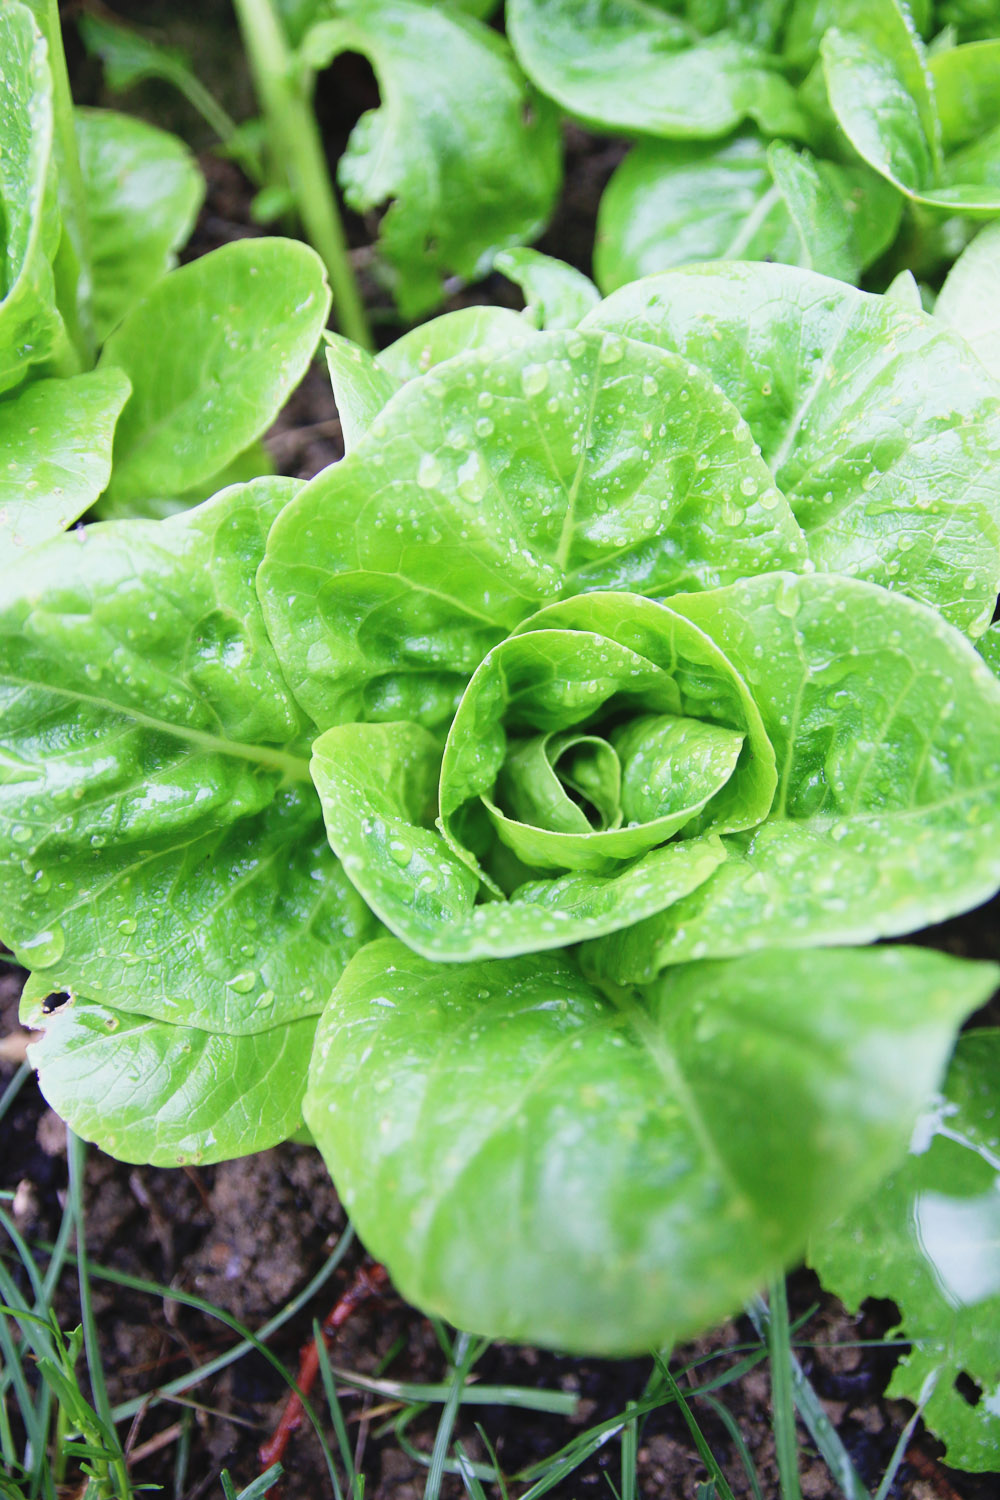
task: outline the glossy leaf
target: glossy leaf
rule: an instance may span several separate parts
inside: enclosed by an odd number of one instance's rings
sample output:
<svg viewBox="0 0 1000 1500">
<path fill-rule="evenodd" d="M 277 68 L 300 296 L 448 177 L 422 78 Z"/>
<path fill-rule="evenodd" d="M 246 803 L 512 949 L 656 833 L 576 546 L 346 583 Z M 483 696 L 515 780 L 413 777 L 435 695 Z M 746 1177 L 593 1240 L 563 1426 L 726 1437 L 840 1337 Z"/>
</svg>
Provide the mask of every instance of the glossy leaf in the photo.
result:
<svg viewBox="0 0 1000 1500">
<path fill-rule="evenodd" d="M 324 68 L 342 51 L 358 52 L 370 60 L 379 84 L 382 106 L 362 116 L 339 163 L 338 178 L 349 205 L 361 213 L 388 206 L 380 221 L 378 247 L 402 315 L 410 322 L 442 301 L 444 278 L 455 275 L 469 281 L 485 273 L 498 249 L 536 237 L 551 212 L 561 179 L 560 142 L 555 111 L 529 88 L 500 37 L 483 24 L 456 11 L 432 8 L 405 0 L 343 0 L 334 20 L 317 22 L 302 42 L 302 56 L 311 67 Z"/>
<path fill-rule="evenodd" d="M 87 200 L 92 276 L 92 313 L 98 340 L 104 340 L 132 305 L 175 263 L 175 253 L 188 237 L 204 195 L 205 184 L 191 154 L 177 138 L 142 121 L 109 111 L 81 110 L 76 112 L 76 137 Z"/>
<path fill-rule="evenodd" d="M 595 269 L 600 284 L 607 293 L 638 278 L 693 261 L 718 259 L 777 260 L 855 281 L 863 268 L 880 254 L 895 233 L 900 211 L 899 196 L 865 168 L 845 168 L 798 153 L 779 141 L 769 147 L 755 135 L 746 132 L 719 146 L 695 142 L 648 142 L 635 147 L 613 176 L 600 204 Z"/>
<path fill-rule="evenodd" d="M 651 913 L 676 900 L 708 878 L 725 855 L 717 838 L 709 837 L 659 848 L 612 874 L 575 871 L 549 879 L 523 879 L 507 899 L 476 902 L 481 880 L 464 852 L 456 852 L 431 824 L 440 752 L 434 737 L 415 723 L 346 724 L 327 731 L 313 745 L 312 773 L 323 804 L 329 838 L 351 880 L 376 915 L 416 951 L 447 961 L 547 950 L 621 928 L 638 912 Z"/>
<path fill-rule="evenodd" d="M 442 759 L 437 741 L 415 724 L 345 725 L 320 737 L 313 749 L 313 769 L 332 846 L 358 889 L 386 925 L 420 953 L 445 958 L 503 955 L 559 946 L 625 926 L 639 912 L 657 912 L 706 879 L 720 861 L 717 833 L 752 826 L 767 816 L 775 788 L 773 752 L 748 689 L 708 637 L 656 602 L 622 594 L 591 594 L 544 609 L 486 657 L 458 706 Z M 587 741 L 590 760 L 602 748 L 604 787 L 595 791 L 608 826 L 594 829 L 562 788 L 581 793 L 581 772 L 563 771 L 563 782 L 532 751 L 536 734 Z M 505 900 L 499 868 L 484 852 L 497 838 L 515 857 Z M 438 807 L 440 835 L 431 825 Z"/>
<path fill-rule="evenodd" d="M 346 451 L 350 452 L 367 431 L 400 384 L 367 351 L 344 336 L 328 332 L 325 336 L 325 355 L 336 402 Z"/>
<path fill-rule="evenodd" d="M 891 1335 L 910 1344 L 895 1369 L 886 1395 L 921 1403 L 925 1423 L 945 1444 L 946 1463 L 964 1470 L 993 1473 L 1000 1440 L 1000 1347 L 996 1337 L 1000 1307 L 1000 1031 L 986 1029 L 961 1035 L 945 1085 L 916 1126 L 907 1159 L 865 1202 L 813 1241 L 809 1257 L 828 1287 L 853 1310 L 867 1297 L 891 1298 L 900 1311 L 900 1325 Z M 959 1387 L 962 1376 L 979 1392 L 973 1400 Z"/>
<path fill-rule="evenodd" d="M 309 779 L 302 719 L 283 681 L 255 601 L 253 581 L 268 525 L 297 486 L 274 478 L 225 492 L 203 507 L 167 521 L 108 523 L 37 547 L 0 582 L 0 639 L 5 747 L 0 765 L 2 936 L 26 967 L 42 971 L 53 989 L 71 989 L 94 1002 L 164 1021 L 220 1033 L 253 1034 L 316 1012 L 347 957 L 375 926 L 329 853 Z"/>
<path fill-rule="evenodd" d="M 14 560 L 19 552 L 65 529 L 92 505 L 109 481 L 115 422 L 131 388 L 123 372 L 107 369 L 70 378 L 36 381 L 0 399 L 0 449 L 5 457 L 0 469 L 0 556 L 6 564 Z"/>
<path fill-rule="evenodd" d="M 844 31 L 866 30 L 875 26 L 881 33 L 881 39 L 890 51 L 904 40 L 898 4 L 875 0 L 873 4 L 867 0 L 792 0 L 785 19 L 782 50 L 787 61 L 804 74 L 817 60 L 822 40 L 829 28 L 838 27 Z M 930 25 L 932 0 L 907 0 L 907 10 L 914 27 L 922 35 L 927 35 Z"/>
<path fill-rule="evenodd" d="M 304 373 L 325 323 L 330 301 L 320 260 L 308 247 L 285 239 L 235 241 L 164 277 L 130 312 L 105 344 L 100 366 L 123 369 L 132 383 L 132 393 L 117 426 L 109 504 L 116 507 L 133 500 L 182 493 L 213 474 L 237 456 L 266 427 Z"/>
<path fill-rule="evenodd" d="M 666 964 L 745 953 L 762 947 L 857 943 L 916 930 L 984 901 L 1000 883 L 997 777 L 1000 764 L 1000 686 L 973 648 L 935 613 L 903 597 L 846 578 L 783 576 L 748 580 L 727 590 L 672 599 L 669 605 L 710 636 L 749 687 L 777 756 L 779 787 L 768 819 L 752 833 L 725 837 L 728 860 L 701 889 L 656 917 L 592 946 L 585 963 L 590 971 L 623 982 L 646 980 Z"/>
<path fill-rule="evenodd" d="M 947 276 L 934 307 L 935 315 L 964 337 L 993 376 L 1000 381 L 1000 225 L 990 225 L 983 229 L 962 253 Z"/>
<path fill-rule="evenodd" d="M 576 326 L 587 312 L 600 301 L 600 293 L 587 276 L 564 262 L 525 247 L 501 251 L 494 261 L 494 268 L 517 285 L 524 296 L 527 310 L 533 317 L 538 327 L 546 329 Z"/>
<path fill-rule="evenodd" d="M 45 1098 L 75 1132 L 121 1160 L 167 1166 L 232 1159 L 280 1143 L 302 1128 L 302 1103 L 317 1021 L 311 1016 L 247 1035 L 232 1035 L 172 1023 L 94 1002 L 77 995 L 48 1014 L 40 1006 L 50 990 L 41 973 L 30 977 L 22 1004 L 22 1021 L 45 1035 L 29 1049 Z"/>
<path fill-rule="evenodd" d="M 270 630 L 293 690 L 320 728 L 357 719 L 409 719 L 446 728 L 459 693 L 488 650 L 542 603 L 591 589 L 619 589 L 659 596 L 678 586 L 709 586 L 769 567 L 798 564 L 803 554 L 798 530 L 736 411 L 687 362 L 615 336 L 556 331 L 533 334 L 524 349 L 465 355 L 404 386 L 346 460 L 320 474 L 284 512 L 271 534 L 259 584 Z"/>
<path fill-rule="evenodd" d="M 977 649 L 995 675 L 1000 676 L 1000 622 L 991 626 L 979 639 L 977 643 Z"/>
<path fill-rule="evenodd" d="M 766 55 L 724 30 L 702 40 L 682 21 L 640 0 L 605 0 L 582 11 L 576 0 L 512 0 L 507 9 L 507 29 L 521 65 L 540 89 L 573 115 L 598 129 L 682 139 L 722 137 L 749 117 L 768 133 L 801 137 L 807 132 L 791 86 L 771 65 Z"/>
<path fill-rule="evenodd" d="M 401 384 L 425 374 L 435 366 L 459 355 L 473 351 L 500 350 L 512 347 L 525 347 L 535 330 L 523 317 L 505 308 L 489 306 L 470 306 L 437 317 L 409 331 L 376 356 L 379 367 L 388 372 Z"/>
<path fill-rule="evenodd" d="M 945 149 L 950 151 L 965 145 L 1000 126 L 1000 39 L 950 48 L 931 58 L 929 63 Z"/>
<path fill-rule="evenodd" d="M 666 273 L 616 292 L 585 320 L 584 327 L 600 326 L 674 350 L 702 367 L 741 411 L 806 535 L 811 559 L 817 568 L 874 581 L 929 603 L 960 628 L 977 635 L 990 620 L 1000 581 L 1000 422 L 995 385 L 964 343 L 934 318 L 792 267 L 738 264 L 698 267 Z"/>
<path fill-rule="evenodd" d="M 874 0 L 869 20 L 850 33 L 830 30 L 822 41 L 823 68 L 830 104 L 843 131 L 864 160 L 915 202 L 945 211 L 992 217 L 1000 210 L 1000 173 L 989 170 L 999 149 L 987 140 L 984 154 L 974 148 L 942 162 L 942 125 L 924 52 L 896 0 Z M 949 141 L 975 133 L 983 108 L 977 109 L 977 95 L 987 97 L 1000 72 L 996 61 L 978 63 L 966 55 L 976 49 L 958 48 L 955 62 L 943 70 Z M 962 97 L 962 106 L 955 108 L 955 95 Z M 1000 124 L 995 106 L 992 124 Z"/>
<path fill-rule="evenodd" d="M 28 9 L 12 0 L 0 9 L 0 66 L 5 84 L 0 91 L 0 197 L 3 207 L 0 241 L 3 257 L 0 279 L 0 391 L 11 388 L 27 374 L 30 366 L 47 359 L 60 347 L 66 335 L 55 302 L 55 291 L 49 255 L 54 254 L 58 231 L 46 193 L 52 146 L 53 125 L 51 83 L 44 42 Z"/>
<path fill-rule="evenodd" d="M 370 1254 L 387 1263 L 397 1287 L 418 1305 L 474 1332 L 617 1356 L 662 1347 L 733 1312 L 762 1281 L 798 1254 L 807 1235 L 864 1192 L 901 1153 L 922 1100 L 940 1077 L 955 1023 L 987 994 L 996 972 L 918 949 L 835 954 L 770 952 L 737 963 L 688 965 L 640 995 L 622 992 L 612 1001 L 586 983 L 565 954 L 456 966 L 430 964 L 388 939 L 359 952 L 346 971 L 321 1021 L 306 1100 L 306 1118 Z"/>
</svg>

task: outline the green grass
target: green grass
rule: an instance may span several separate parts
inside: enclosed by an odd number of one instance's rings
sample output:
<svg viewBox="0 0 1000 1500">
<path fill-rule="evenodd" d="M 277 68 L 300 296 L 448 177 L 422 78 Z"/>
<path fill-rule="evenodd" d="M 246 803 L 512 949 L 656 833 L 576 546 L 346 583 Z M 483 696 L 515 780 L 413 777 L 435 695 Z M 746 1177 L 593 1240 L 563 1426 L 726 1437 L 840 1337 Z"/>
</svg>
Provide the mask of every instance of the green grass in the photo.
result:
<svg viewBox="0 0 1000 1500">
<path fill-rule="evenodd" d="M 182 1410 L 172 1439 L 173 1481 L 164 1494 L 180 1500 L 205 1476 L 191 1475 L 192 1391 L 253 1349 L 269 1361 L 290 1390 L 297 1390 L 294 1377 L 267 1345 L 274 1334 L 319 1294 L 352 1243 L 349 1230 L 309 1284 L 256 1333 L 202 1297 L 93 1263 L 88 1254 L 81 1213 L 85 1146 L 69 1136 L 69 1191 L 55 1244 L 29 1244 L 1 1205 L 0 1276 L 0 1500 L 57 1500 L 67 1484 L 87 1500 L 131 1500 L 145 1489 L 133 1470 L 129 1446 L 136 1415 L 168 1402 Z M 799 1424 L 823 1459 L 845 1500 L 885 1500 L 918 1416 L 902 1434 L 888 1470 L 874 1497 L 863 1484 L 793 1352 L 799 1325 L 790 1325 L 783 1280 L 748 1310 L 759 1338 L 677 1367 L 667 1351 L 653 1355 L 645 1391 L 612 1416 L 573 1433 L 562 1447 L 515 1473 L 505 1472 L 481 1425 L 476 1427 L 485 1458 L 469 1455 L 467 1438 L 455 1436 L 463 1408 L 500 1407 L 571 1417 L 578 1397 L 563 1390 L 480 1383 L 473 1374 L 489 1344 L 437 1324 L 434 1328 L 449 1369 L 441 1382 L 393 1380 L 384 1370 L 403 1345 L 398 1343 L 373 1376 L 337 1365 L 321 1343 L 320 1370 L 325 1412 L 303 1402 L 326 1462 L 330 1500 L 363 1500 L 365 1489 L 342 1404 L 346 1393 L 366 1394 L 397 1408 L 372 1435 L 392 1439 L 426 1472 L 425 1500 L 441 1500 L 446 1476 L 456 1476 L 469 1500 L 540 1500 L 610 1445 L 618 1452 L 606 1475 L 609 1500 L 640 1500 L 639 1453 L 650 1416 L 668 1406 L 677 1406 L 708 1477 L 699 1490 L 700 1500 L 732 1500 L 736 1478 L 754 1500 L 770 1500 L 733 1413 L 719 1397 L 764 1362 L 770 1362 L 774 1435 L 782 1500 L 800 1500 Z M 186 1305 L 224 1324 L 236 1337 L 227 1351 L 131 1400 L 112 1405 L 107 1394 L 92 1287 L 98 1280 Z M 282 1466 L 276 1464 L 241 1491 L 225 1471 L 209 1493 L 222 1500 L 258 1500 L 279 1481 Z M 52 1307 L 64 1276 L 77 1278 L 82 1326 L 67 1332 L 58 1325 Z M 418 1418 L 436 1408 L 439 1416 L 430 1452 L 416 1445 L 408 1431 Z M 725 1465 L 702 1429 L 706 1415 L 726 1433 Z M 722 1353 L 729 1357 L 728 1369 L 707 1373 Z M 1 1116 L 14 1084 L 0 1098 Z"/>
</svg>

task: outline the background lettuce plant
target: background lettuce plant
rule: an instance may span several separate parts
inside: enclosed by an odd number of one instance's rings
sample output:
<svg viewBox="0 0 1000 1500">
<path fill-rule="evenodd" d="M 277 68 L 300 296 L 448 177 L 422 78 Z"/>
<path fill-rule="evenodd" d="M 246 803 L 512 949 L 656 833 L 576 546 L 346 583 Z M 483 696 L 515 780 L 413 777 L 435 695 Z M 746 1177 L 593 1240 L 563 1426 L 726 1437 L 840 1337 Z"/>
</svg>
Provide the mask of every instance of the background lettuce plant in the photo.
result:
<svg viewBox="0 0 1000 1500">
<path fill-rule="evenodd" d="M 533 314 L 474 308 L 425 325 L 376 358 L 336 337 L 328 348 L 349 453 L 307 484 L 264 477 L 165 520 L 113 520 L 43 544 L 0 580 L 4 710 L 2 911 L 4 940 L 33 972 L 23 1003 L 45 1092 L 76 1130 L 130 1161 L 218 1160 L 284 1139 L 307 1123 L 367 1244 L 417 1304 L 484 1332 L 618 1354 L 668 1342 L 724 1315 L 897 1167 L 962 1021 L 994 988 L 996 969 L 917 948 L 855 946 L 903 934 L 988 898 L 1000 882 L 997 831 L 1000 685 L 977 649 L 997 593 L 997 385 L 959 333 L 912 307 L 795 268 L 746 264 L 668 272 L 596 304 L 579 279 L 530 259 L 521 265 Z"/>
<path fill-rule="evenodd" d="M 96 504 L 103 514 L 153 514 L 201 499 L 232 478 L 270 471 L 270 461 L 257 440 L 303 374 L 325 322 L 330 300 L 320 262 L 307 248 L 286 240 L 239 241 L 180 269 L 170 270 L 202 200 L 203 182 L 185 146 L 157 128 L 109 111 L 72 109 L 55 4 L 10 2 L 0 13 L 0 59 L 5 80 L 0 163 L 5 267 L 0 306 L 0 433 L 6 458 L 0 476 L 0 544 L 6 562 L 70 524 Z"/>
<path fill-rule="evenodd" d="M 562 181 L 558 111 L 529 84 L 504 38 L 484 23 L 494 6 L 473 0 L 440 5 L 430 0 L 240 0 L 234 5 L 263 117 L 237 128 L 205 94 L 185 58 L 99 16 L 85 16 L 80 24 L 86 44 L 103 57 L 111 85 L 120 89 L 151 73 L 181 87 L 262 190 L 257 197 L 258 214 L 269 221 L 292 211 L 328 267 L 338 325 L 353 341 L 371 347 L 365 312 L 355 284 L 313 107 L 315 76 L 344 51 L 363 55 L 374 69 L 382 102 L 357 122 L 336 171 L 347 206 L 371 219 L 378 275 L 389 288 L 404 320 L 411 323 L 441 304 L 449 278 L 473 280 L 488 273 L 498 252 L 536 237 L 546 225 Z"/>
<path fill-rule="evenodd" d="M 1000 34 L 995 8 L 984 11 L 897 0 L 831 4 L 797 0 L 789 5 L 686 3 L 654 5 L 618 0 L 585 9 L 565 0 L 510 0 L 507 27 L 522 67 L 543 91 L 590 126 L 639 140 L 611 180 L 599 214 L 595 270 L 603 291 L 674 265 L 711 258 L 778 259 L 855 283 L 891 250 L 889 275 L 902 264 L 931 277 L 945 268 L 979 221 L 1000 213 L 998 73 Z M 873 270 L 874 286 L 885 287 L 887 275 Z"/>
</svg>

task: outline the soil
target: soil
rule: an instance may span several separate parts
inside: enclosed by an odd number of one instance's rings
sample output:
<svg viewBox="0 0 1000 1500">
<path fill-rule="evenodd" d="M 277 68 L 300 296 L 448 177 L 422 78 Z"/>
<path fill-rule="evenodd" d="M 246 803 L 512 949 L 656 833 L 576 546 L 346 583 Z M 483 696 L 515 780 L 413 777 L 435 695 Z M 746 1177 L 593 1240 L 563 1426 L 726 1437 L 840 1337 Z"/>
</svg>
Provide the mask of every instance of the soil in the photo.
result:
<svg viewBox="0 0 1000 1500">
<path fill-rule="evenodd" d="M 255 1330 L 313 1277 L 346 1229 L 345 1218 L 322 1162 L 312 1148 L 288 1144 L 247 1159 L 182 1172 L 132 1167 L 90 1150 L 86 1174 L 87 1242 L 92 1262 L 201 1296 Z M 129 1434 L 135 1483 L 160 1484 L 184 1500 L 221 1495 L 220 1474 L 227 1467 L 239 1488 L 261 1472 L 256 1448 L 275 1428 L 287 1393 L 281 1377 L 253 1352 L 190 1394 L 200 1407 L 163 1403 L 144 1411 Z M 892 1304 L 869 1304 L 853 1319 L 803 1270 L 789 1280 L 792 1317 L 815 1310 L 800 1332 L 802 1362 L 865 1482 L 876 1488 L 911 1411 L 883 1397 L 898 1350 L 853 1348 L 894 1326 Z M 577 1412 L 568 1418 L 496 1407 L 460 1411 L 456 1433 L 471 1458 L 487 1457 L 476 1421 L 511 1476 L 640 1397 L 650 1369 L 649 1360 L 600 1361 L 496 1343 L 475 1366 L 480 1382 L 550 1387 L 578 1394 Z M 218 1321 L 171 1299 L 122 1289 L 96 1281 L 96 1307 L 111 1401 L 138 1396 L 232 1345 L 237 1336 Z M 66 1191 L 65 1129 L 29 1081 L 0 1125 L 0 1190 L 13 1189 L 15 1221 L 30 1241 L 54 1237 Z M 400 1380 L 433 1381 L 445 1378 L 446 1362 L 432 1324 L 391 1293 L 362 1307 L 337 1336 L 332 1361 L 341 1368 Z M 539 247 L 588 271 L 596 202 L 624 147 L 568 126 L 566 184 L 556 215 Z M 328 381 L 318 365 L 308 375 L 267 439 L 279 472 L 308 477 L 343 454 L 339 424 Z M 340 1395 L 369 1500 L 419 1500 L 427 1470 L 406 1454 L 386 1420 L 392 1412 L 344 1388 Z M 670 1405 L 652 1414 L 640 1435 L 638 1467 L 641 1500 L 694 1500 L 708 1475 L 680 1413 Z M 995 1500 L 997 1477 L 963 1475 L 940 1466 L 936 1439 L 918 1428 L 889 1500 Z M 250 222 L 248 185 L 234 166 L 205 152 L 200 159 L 209 183 L 209 195 L 187 256 L 260 230 Z M 778 1495 L 765 1365 L 717 1393 L 739 1425 L 767 1500 Z M 317 107 L 334 160 L 359 112 L 377 102 L 371 72 L 359 59 L 347 58 L 321 80 Z M 227 4 L 206 0 L 196 6 L 118 2 L 116 9 L 148 26 L 169 25 L 171 41 L 204 41 L 206 25 L 219 28 L 220 56 L 238 56 Z M 969 957 L 1000 959 L 1000 900 L 918 936 L 914 939 Z M 366 1261 L 356 1242 L 317 1300 L 281 1329 L 269 1346 L 294 1371 L 302 1344 Z M 296 1433 L 285 1457 L 284 1500 L 320 1500 L 331 1493 L 319 1446 L 308 1427 Z M 613 1440 L 549 1494 L 556 1500 L 608 1497 L 620 1478 L 618 1442 Z M 699 1359 L 713 1375 L 736 1363 L 735 1346 L 755 1342 L 752 1327 L 741 1318 L 674 1354 L 673 1369 Z M 386 342 L 398 334 L 390 304 L 371 273 L 371 226 L 349 218 L 348 232 L 379 336 Z M 0 1093 L 17 1067 L 17 998 L 24 975 L 10 964 L 0 968 Z M 170 90 L 154 83 L 126 104 L 199 142 L 204 129 Z M 707 1405 L 697 1403 L 697 1417 L 739 1500 L 752 1494 L 727 1429 Z M 841 1493 L 801 1431 L 804 1500 L 833 1500 Z M 456 289 L 448 306 L 481 301 L 520 306 L 516 290 L 498 275 L 474 289 Z M 75 95 L 84 102 L 102 102 L 98 71 L 70 42 Z M 216 61 L 216 83 L 237 115 L 250 112 L 245 75 Z M 72 1275 L 65 1275 L 56 1308 L 64 1329 L 80 1320 Z M 429 1453 L 437 1414 L 433 1408 L 407 1428 L 408 1440 Z M 175 1489 L 181 1422 L 188 1424 L 190 1451 L 184 1485 Z M 1000 1024 L 1000 996 L 971 1023 Z M 465 1493 L 457 1480 L 444 1480 L 447 1500 Z"/>
</svg>

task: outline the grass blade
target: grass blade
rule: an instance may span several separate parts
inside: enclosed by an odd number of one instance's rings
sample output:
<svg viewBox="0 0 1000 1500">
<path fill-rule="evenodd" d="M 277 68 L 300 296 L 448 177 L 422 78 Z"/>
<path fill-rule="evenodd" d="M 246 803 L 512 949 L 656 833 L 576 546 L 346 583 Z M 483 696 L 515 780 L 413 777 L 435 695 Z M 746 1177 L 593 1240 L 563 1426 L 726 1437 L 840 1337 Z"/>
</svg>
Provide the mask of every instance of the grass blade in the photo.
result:
<svg viewBox="0 0 1000 1500">
<path fill-rule="evenodd" d="M 467 1333 L 460 1333 L 455 1341 L 454 1368 L 448 1396 L 443 1408 L 435 1437 L 430 1468 L 423 1500 L 439 1500 L 440 1489 L 455 1421 L 460 1404 L 466 1377 L 482 1347 Z"/>
<path fill-rule="evenodd" d="M 679 1407 L 702 1459 L 722 1500 L 734 1500 L 733 1494 L 723 1473 L 694 1416 L 667 1365 L 658 1355 L 654 1357 L 666 1385 Z"/>
<path fill-rule="evenodd" d="M 802 1500 L 799 1479 L 799 1463 L 787 1298 L 784 1277 L 772 1279 L 769 1291 L 770 1318 L 767 1329 L 767 1339 L 770 1357 L 772 1400 L 772 1421 L 782 1500 Z"/>
<path fill-rule="evenodd" d="M 814 1444 L 847 1500 L 872 1500 L 870 1495 L 825 1411 L 819 1398 L 794 1355 L 789 1350 L 789 1356 L 795 1404 L 800 1417 Z M 756 1298 L 747 1306 L 748 1315 L 761 1336 L 766 1338 L 771 1316 L 766 1303 L 760 1298 Z"/>
</svg>

